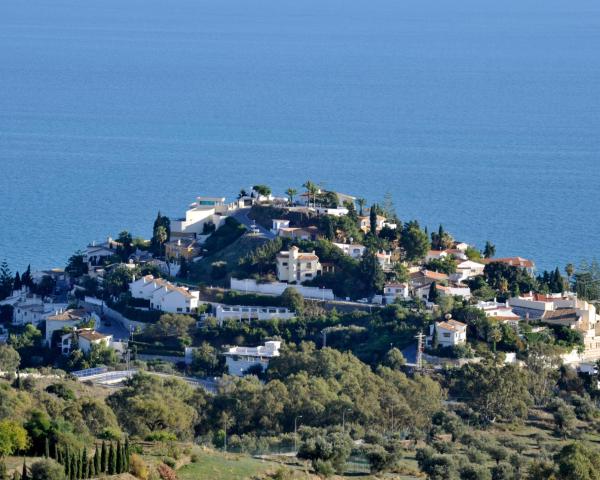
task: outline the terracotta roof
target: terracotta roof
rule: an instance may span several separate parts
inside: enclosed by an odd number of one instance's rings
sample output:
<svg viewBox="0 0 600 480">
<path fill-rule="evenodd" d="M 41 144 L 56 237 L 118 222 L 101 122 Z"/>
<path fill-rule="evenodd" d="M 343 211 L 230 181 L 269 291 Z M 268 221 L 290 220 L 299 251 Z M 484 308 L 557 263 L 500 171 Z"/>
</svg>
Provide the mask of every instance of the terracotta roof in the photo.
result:
<svg viewBox="0 0 600 480">
<path fill-rule="evenodd" d="M 78 333 L 78 336 L 86 339 L 89 341 L 94 341 L 103 339 L 111 337 L 109 335 L 105 335 L 95 331 L 83 331 Z"/>
<path fill-rule="evenodd" d="M 447 329 L 445 330 L 458 331 L 464 329 L 467 325 L 461 322 L 456 321 L 456 320 L 451 319 L 446 321 L 437 323 L 436 326 L 442 328 Z"/>
<path fill-rule="evenodd" d="M 448 275 L 442 273 L 426 270 L 425 270 L 421 273 L 427 278 L 428 278 L 436 280 L 444 280 L 448 279 Z"/>
<path fill-rule="evenodd" d="M 57 321 L 79 321 L 84 319 L 88 316 L 87 312 L 83 309 L 69 309 L 57 314 L 48 317 L 48 320 Z"/>
<path fill-rule="evenodd" d="M 501 263 L 506 264 L 512 266 L 524 268 L 534 268 L 535 265 L 533 261 L 520 257 L 508 257 L 504 258 L 494 258 L 482 259 L 482 262 L 486 264 L 495 263 Z"/>
<path fill-rule="evenodd" d="M 565 308 L 552 311 L 545 311 L 540 320 L 545 321 L 571 321 L 576 322 L 580 317 L 576 309 L 570 308 Z"/>
</svg>

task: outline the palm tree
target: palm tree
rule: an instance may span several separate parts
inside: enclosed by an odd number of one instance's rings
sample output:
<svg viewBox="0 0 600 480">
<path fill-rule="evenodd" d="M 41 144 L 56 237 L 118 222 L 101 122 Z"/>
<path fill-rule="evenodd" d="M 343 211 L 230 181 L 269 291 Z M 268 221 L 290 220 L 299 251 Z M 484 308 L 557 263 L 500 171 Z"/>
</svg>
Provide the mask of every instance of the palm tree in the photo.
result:
<svg viewBox="0 0 600 480">
<path fill-rule="evenodd" d="M 575 268 L 573 264 L 572 263 L 568 263 L 565 268 L 565 272 L 567 273 L 568 279 L 569 288 L 571 288 L 571 279 L 575 271 Z"/>
<path fill-rule="evenodd" d="M 491 341 L 493 344 L 493 352 L 496 353 L 496 343 L 502 340 L 502 332 L 498 326 L 493 325 L 488 332 L 488 341 Z"/>
<path fill-rule="evenodd" d="M 315 204 L 316 200 L 316 196 L 318 189 L 317 185 L 308 179 L 303 186 L 303 187 L 307 189 L 309 204 L 310 207 L 310 202 L 311 194 L 313 197 L 313 207 Z"/>
<path fill-rule="evenodd" d="M 362 216 L 363 216 L 363 211 L 366 204 L 366 199 L 362 198 L 358 198 L 357 201 L 359 208 L 359 215 Z"/>
<path fill-rule="evenodd" d="M 296 189 L 290 187 L 290 188 L 287 189 L 285 193 L 288 195 L 289 200 L 290 204 L 293 204 L 293 200 L 297 193 L 298 193 Z"/>
</svg>

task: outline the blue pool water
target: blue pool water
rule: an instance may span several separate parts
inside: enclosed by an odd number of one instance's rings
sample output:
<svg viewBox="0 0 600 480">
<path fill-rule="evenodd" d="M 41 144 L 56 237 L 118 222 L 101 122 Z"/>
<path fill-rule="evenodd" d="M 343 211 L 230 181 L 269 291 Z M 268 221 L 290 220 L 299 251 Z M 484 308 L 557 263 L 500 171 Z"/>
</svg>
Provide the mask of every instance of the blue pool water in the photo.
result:
<svg viewBox="0 0 600 480">
<path fill-rule="evenodd" d="M 30 263 L 39 268 L 62 264 L 76 248 L 126 228 L 146 237 L 157 211 L 179 216 L 197 194 L 232 196 L 242 187 L 265 182 L 278 191 L 310 180 L 378 202 L 388 190 L 393 194 L 399 216 L 435 227 L 441 222 L 460 239 L 480 244 L 492 238 L 500 255 L 533 257 L 541 269 L 600 256 L 600 1 L 510 0 L 501 3 L 484 0 L 85 0 L 5 0 L 0 6 L 0 254 L 19 270 Z"/>
</svg>

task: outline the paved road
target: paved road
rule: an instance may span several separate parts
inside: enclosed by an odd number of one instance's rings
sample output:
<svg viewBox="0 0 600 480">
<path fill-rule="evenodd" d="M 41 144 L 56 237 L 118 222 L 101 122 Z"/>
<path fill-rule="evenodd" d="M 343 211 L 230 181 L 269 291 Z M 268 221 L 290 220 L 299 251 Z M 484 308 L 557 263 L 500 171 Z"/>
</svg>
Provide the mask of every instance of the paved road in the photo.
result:
<svg viewBox="0 0 600 480">
<path fill-rule="evenodd" d="M 274 239 L 277 236 L 267 229 L 258 224 L 254 224 L 254 221 L 249 218 L 248 215 L 250 208 L 240 208 L 230 215 L 242 224 L 249 230 L 256 228 L 260 233 L 258 234 L 270 240 Z"/>
</svg>

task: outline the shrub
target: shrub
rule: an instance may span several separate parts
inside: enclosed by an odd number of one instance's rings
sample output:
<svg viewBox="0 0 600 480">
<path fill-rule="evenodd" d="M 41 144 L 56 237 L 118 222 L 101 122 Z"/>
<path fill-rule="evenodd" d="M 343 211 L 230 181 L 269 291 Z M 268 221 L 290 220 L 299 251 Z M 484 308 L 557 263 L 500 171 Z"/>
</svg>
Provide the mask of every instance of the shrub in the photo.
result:
<svg viewBox="0 0 600 480">
<path fill-rule="evenodd" d="M 164 463 L 163 464 L 159 464 L 157 467 L 158 472 L 162 480 L 177 480 L 177 476 L 175 471 L 169 466 Z"/>
<path fill-rule="evenodd" d="M 49 459 L 39 461 L 35 462 L 31 467 L 31 480 L 65 480 L 65 475 L 64 468 L 56 462 Z"/>
<path fill-rule="evenodd" d="M 168 457 L 166 457 L 162 459 L 162 462 L 167 466 L 171 468 L 175 468 L 176 466 L 176 460 L 172 458 Z"/>
<path fill-rule="evenodd" d="M 148 480 L 149 476 L 149 472 L 148 467 L 141 457 L 136 454 L 132 454 L 130 458 L 130 463 L 129 461 L 130 469 L 130 473 L 141 480 Z"/>
<path fill-rule="evenodd" d="M 191 455 L 191 462 L 194 463 L 198 463 L 200 460 L 200 456 L 196 453 L 195 453 Z"/>
</svg>

